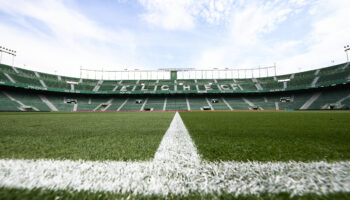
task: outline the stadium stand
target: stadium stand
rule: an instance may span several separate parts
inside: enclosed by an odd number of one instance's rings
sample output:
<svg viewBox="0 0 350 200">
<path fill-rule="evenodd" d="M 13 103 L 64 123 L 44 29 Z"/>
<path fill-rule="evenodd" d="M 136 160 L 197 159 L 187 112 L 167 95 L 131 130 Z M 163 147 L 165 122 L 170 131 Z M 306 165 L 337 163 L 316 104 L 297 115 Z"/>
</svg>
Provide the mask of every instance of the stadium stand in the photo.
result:
<svg viewBox="0 0 350 200">
<path fill-rule="evenodd" d="M 339 65 L 298 73 L 272 77 L 233 79 L 208 79 L 150 80 L 100 80 L 69 77 L 37 72 L 1 64 L 0 69 L 0 92 L 0 111 L 18 111 L 22 110 L 43 111 L 133 111 L 192 110 L 202 110 L 203 108 L 213 110 L 247 110 L 251 109 L 268 110 L 307 109 L 348 109 L 350 100 L 349 84 L 350 80 L 350 68 L 348 62 Z"/>
<path fill-rule="evenodd" d="M 145 105 L 144 109 L 151 109 L 149 110 L 159 111 L 163 110 L 164 106 L 165 98 L 163 97 L 150 97 Z"/>
<path fill-rule="evenodd" d="M 283 82 L 279 82 L 272 80 L 268 80 L 270 81 L 264 81 L 263 83 L 263 81 L 260 83 L 263 89 L 274 90 L 282 90 L 283 88 Z"/>
<path fill-rule="evenodd" d="M 3 72 L 0 72 L 0 81 L 7 82 L 5 81 L 10 81 L 8 79 Z"/>
<path fill-rule="evenodd" d="M 38 111 L 50 111 L 50 108 L 44 103 L 43 103 L 38 95 L 30 95 L 27 93 L 21 93 L 10 91 L 7 93 L 12 96 L 14 98 L 18 100 L 24 104 L 24 105 L 32 107 Z"/>
<path fill-rule="evenodd" d="M 175 97 L 177 96 L 169 96 L 171 97 L 167 97 L 166 109 L 164 110 L 188 110 L 187 101 L 186 103 L 186 98 L 181 96 Z M 192 107 L 190 107 L 190 110 L 192 110 Z"/>
<path fill-rule="evenodd" d="M 71 89 L 71 85 L 63 81 L 54 80 L 50 79 L 46 80 L 45 81 L 46 85 L 51 88 L 56 88 L 65 90 L 69 90 Z"/>
<path fill-rule="evenodd" d="M 118 86 L 119 88 L 120 84 L 119 86 L 116 81 L 104 81 L 101 85 L 99 89 L 99 91 L 113 91 L 114 88 L 119 89 L 115 87 Z"/>
<path fill-rule="evenodd" d="M 58 80 L 58 79 L 57 75 L 53 75 L 39 72 L 38 73 L 40 76 L 42 78 L 48 80 L 46 79 L 53 80 Z"/>
<path fill-rule="evenodd" d="M 120 110 L 123 111 L 141 111 L 141 109 L 146 100 L 146 98 L 139 98 L 135 97 L 137 98 L 129 98 L 125 105 L 122 106 Z M 140 102 L 137 102 L 135 101 L 140 100 Z"/>
<path fill-rule="evenodd" d="M 3 91 L 1 92 L 0 93 L 0 111 L 20 111 L 18 103 L 15 102 L 10 100 L 4 93 L 4 91 Z"/>
<path fill-rule="evenodd" d="M 19 73 L 20 74 L 25 75 L 31 77 L 35 77 L 36 76 L 34 72 L 35 71 L 25 70 L 27 69 L 17 68 L 16 66 L 16 68 Z"/>
<path fill-rule="evenodd" d="M 347 102 L 346 101 L 350 96 L 350 90 L 348 89 L 335 89 L 331 90 L 327 90 L 323 91 L 321 95 L 310 107 L 310 109 L 331 109 L 330 106 L 334 106 L 333 109 L 339 109 L 345 106 L 347 106 Z"/>
<path fill-rule="evenodd" d="M 41 86 L 41 83 L 40 85 L 39 79 L 38 79 L 34 77 L 30 77 L 21 75 L 14 73 L 8 73 L 8 76 L 9 74 L 14 81 L 15 79 L 15 82 L 29 85 L 34 86 Z"/>
<path fill-rule="evenodd" d="M 92 91 L 94 89 L 95 85 L 83 84 L 84 83 L 75 85 L 75 90 L 90 91 Z"/>
<path fill-rule="evenodd" d="M 194 97 L 189 98 L 189 103 L 191 110 L 201 110 L 206 106 L 210 106 L 204 97 L 198 97 L 194 96 Z M 187 110 L 187 109 L 188 108 L 184 109 Z"/>
<path fill-rule="evenodd" d="M 28 85 L 41 87 L 44 85 L 39 81 L 43 81 L 48 88 L 68 90 L 75 90 L 93 93 L 104 92 L 143 92 L 160 91 L 191 91 L 224 90 L 251 91 L 264 90 L 262 91 L 270 90 L 268 91 L 291 89 L 299 89 L 303 87 L 315 87 L 324 84 L 330 85 L 336 81 L 343 81 L 348 80 L 350 73 L 350 67 L 343 68 L 347 65 L 343 64 L 319 70 L 315 70 L 288 75 L 278 76 L 276 78 L 270 77 L 251 79 L 238 79 L 232 80 L 228 79 L 216 80 L 180 80 L 176 81 L 168 80 L 154 80 L 150 81 L 144 80 L 102 81 L 101 84 L 98 80 L 88 79 L 81 79 L 61 76 L 61 80 L 58 79 L 56 75 L 34 72 L 18 68 L 19 73 L 15 72 L 12 67 L 1 65 L 0 69 L 2 72 L 0 76 L 0 81 L 8 82 L 9 80 L 5 73 L 9 75 L 16 83 L 20 83 Z M 279 81 L 277 80 L 291 79 L 285 83 Z M 75 86 L 71 86 L 73 82 Z"/>
<path fill-rule="evenodd" d="M 350 97 L 349 97 L 343 101 L 342 104 L 342 108 L 345 109 L 350 109 Z"/>
<path fill-rule="evenodd" d="M 95 111 L 96 107 L 97 109 L 99 105 L 103 103 L 105 103 L 109 100 L 107 98 L 99 97 L 93 97 L 95 98 L 89 97 L 79 97 L 81 98 L 77 98 L 78 102 L 77 112 L 78 111 Z"/>
<path fill-rule="evenodd" d="M 218 96 L 219 97 L 215 97 L 209 98 L 208 99 L 211 103 L 212 106 L 214 110 L 231 110 L 228 105 L 226 105 L 222 98 Z"/>
<path fill-rule="evenodd" d="M 45 95 L 48 100 L 60 111 L 66 111 L 68 112 L 73 111 L 74 105 L 75 104 L 70 103 L 66 103 L 65 99 L 69 99 L 68 97 L 60 96 L 52 94 L 50 95 Z"/>
<path fill-rule="evenodd" d="M 111 106 L 110 106 L 105 110 L 108 111 L 117 111 L 118 108 L 125 102 L 126 98 L 113 98 L 113 101 L 111 102 Z"/>
<path fill-rule="evenodd" d="M 246 103 L 242 98 L 243 97 L 224 97 L 224 98 L 234 111 L 235 110 L 249 110 L 250 108 L 249 104 Z"/>
</svg>

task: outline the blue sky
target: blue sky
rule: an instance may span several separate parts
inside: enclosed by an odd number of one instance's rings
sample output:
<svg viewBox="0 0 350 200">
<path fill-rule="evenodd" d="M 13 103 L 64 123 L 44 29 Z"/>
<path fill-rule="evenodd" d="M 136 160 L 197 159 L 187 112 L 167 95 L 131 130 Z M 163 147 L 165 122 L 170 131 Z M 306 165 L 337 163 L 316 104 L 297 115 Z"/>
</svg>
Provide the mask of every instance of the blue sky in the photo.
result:
<svg viewBox="0 0 350 200">
<path fill-rule="evenodd" d="M 86 68 L 111 70 L 126 69 L 152 69 L 176 67 L 181 68 L 190 67 L 200 69 L 223 68 L 251 68 L 276 64 L 278 74 L 289 73 L 322 67 L 347 61 L 342 47 L 350 42 L 350 0 L 344 0 L 98 0 L 0 0 L 0 45 L 17 50 L 18 54 L 15 65 L 44 72 L 75 76 L 79 76 L 80 65 Z M 3 56 L 3 62 L 10 63 L 10 56 Z"/>
</svg>

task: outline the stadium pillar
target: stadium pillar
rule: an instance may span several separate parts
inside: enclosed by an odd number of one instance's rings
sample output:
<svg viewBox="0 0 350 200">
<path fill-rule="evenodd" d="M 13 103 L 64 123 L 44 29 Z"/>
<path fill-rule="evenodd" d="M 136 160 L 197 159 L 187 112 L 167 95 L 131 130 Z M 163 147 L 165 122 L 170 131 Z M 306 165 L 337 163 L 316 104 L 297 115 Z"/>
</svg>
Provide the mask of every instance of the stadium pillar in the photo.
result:
<svg viewBox="0 0 350 200">
<path fill-rule="evenodd" d="M 274 74 L 275 72 L 274 76 L 276 76 L 276 63 L 274 63 Z"/>
<path fill-rule="evenodd" d="M 267 78 L 269 75 L 269 68 L 266 68 Z"/>
<path fill-rule="evenodd" d="M 16 55 L 12 54 L 12 65 L 14 68 L 14 62 L 15 56 Z"/>
</svg>

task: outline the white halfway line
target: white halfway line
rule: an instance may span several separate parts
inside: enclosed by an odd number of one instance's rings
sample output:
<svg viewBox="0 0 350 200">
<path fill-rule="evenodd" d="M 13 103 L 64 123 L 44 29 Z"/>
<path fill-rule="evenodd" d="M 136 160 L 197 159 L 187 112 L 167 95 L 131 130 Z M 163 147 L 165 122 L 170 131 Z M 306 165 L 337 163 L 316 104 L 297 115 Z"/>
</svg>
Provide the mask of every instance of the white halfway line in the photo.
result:
<svg viewBox="0 0 350 200">
<path fill-rule="evenodd" d="M 269 193 L 273 194 L 285 192 L 295 195 L 302 195 L 307 193 L 324 194 L 339 192 L 350 192 L 350 162 L 311 162 L 307 163 L 301 162 L 270 162 L 266 163 L 256 162 L 213 162 L 201 161 L 194 144 L 178 113 L 176 113 L 169 128 L 163 138 L 153 160 L 148 162 L 87 161 L 29 160 L 22 160 L 4 159 L 0 160 L 0 186 L 12 188 L 46 188 L 55 190 L 62 189 L 98 191 L 106 191 L 120 193 L 125 193 L 129 192 L 134 194 L 151 195 L 187 194 L 194 191 L 206 194 L 226 192 L 235 195 L 258 195 L 262 193 Z"/>
</svg>

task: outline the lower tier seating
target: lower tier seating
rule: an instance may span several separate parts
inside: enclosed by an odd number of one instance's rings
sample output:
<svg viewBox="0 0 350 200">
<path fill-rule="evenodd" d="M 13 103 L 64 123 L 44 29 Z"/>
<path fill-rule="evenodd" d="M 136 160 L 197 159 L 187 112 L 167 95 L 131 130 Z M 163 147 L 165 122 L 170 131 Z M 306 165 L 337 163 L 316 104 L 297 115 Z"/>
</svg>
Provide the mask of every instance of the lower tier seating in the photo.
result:
<svg viewBox="0 0 350 200">
<path fill-rule="evenodd" d="M 30 107 L 37 111 L 52 111 L 57 109 L 59 111 L 121 111 L 142 111 L 145 109 L 156 111 L 170 110 L 201 110 L 205 107 L 215 110 L 246 110 L 255 109 L 266 110 L 305 109 L 329 109 L 331 105 L 336 105 L 336 108 L 350 108 L 350 84 L 340 86 L 332 87 L 315 90 L 308 90 L 284 92 L 276 92 L 252 94 L 229 94 L 223 95 L 219 94 L 183 95 L 169 95 L 155 96 L 149 95 L 137 96 L 129 95 L 107 96 L 100 95 L 63 93 L 42 92 L 34 90 L 0 88 L 0 111 L 18 111 L 23 110 L 23 107 Z"/>
</svg>

